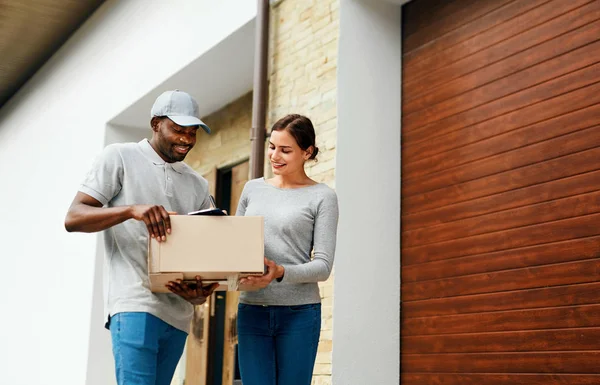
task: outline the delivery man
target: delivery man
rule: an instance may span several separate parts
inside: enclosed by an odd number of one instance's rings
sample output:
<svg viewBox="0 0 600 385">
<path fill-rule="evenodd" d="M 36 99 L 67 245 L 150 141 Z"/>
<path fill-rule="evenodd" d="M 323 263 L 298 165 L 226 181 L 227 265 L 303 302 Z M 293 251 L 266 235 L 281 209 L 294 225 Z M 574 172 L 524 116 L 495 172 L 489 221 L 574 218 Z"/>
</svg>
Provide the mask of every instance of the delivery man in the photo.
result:
<svg viewBox="0 0 600 385">
<path fill-rule="evenodd" d="M 200 127 L 210 134 L 210 128 L 200 120 L 198 105 L 189 94 L 177 90 L 164 92 L 156 100 L 151 110 L 152 139 L 133 143 L 114 144 L 107 146 L 96 160 L 79 189 L 66 215 L 65 224 L 66 231 L 89 232 L 104 231 L 105 255 L 105 300 L 106 326 L 111 333 L 118 385 L 169 385 L 183 350 L 193 311 L 193 305 L 203 304 L 218 284 L 203 287 L 199 276 L 196 283 L 192 288 L 182 282 L 169 282 L 167 286 L 172 293 L 155 294 L 150 291 L 147 264 L 147 252 L 148 236 L 164 242 L 171 231 L 169 212 L 184 213 L 210 207 L 208 182 L 182 161 L 196 143 L 196 133 Z"/>
</svg>

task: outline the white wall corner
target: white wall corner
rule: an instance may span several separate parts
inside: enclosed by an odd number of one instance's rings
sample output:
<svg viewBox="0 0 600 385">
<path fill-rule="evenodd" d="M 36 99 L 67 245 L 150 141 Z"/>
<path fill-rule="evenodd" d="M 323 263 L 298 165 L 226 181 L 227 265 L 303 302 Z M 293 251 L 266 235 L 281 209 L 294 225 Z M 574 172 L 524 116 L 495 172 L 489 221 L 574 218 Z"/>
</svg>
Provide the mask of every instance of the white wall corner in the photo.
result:
<svg viewBox="0 0 600 385">
<path fill-rule="evenodd" d="M 400 195 L 401 6 L 384 1 L 341 0 L 338 78 L 338 127 L 336 183 L 340 207 L 340 217 L 334 289 L 333 343 L 333 383 L 339 385 L 398 384 L 400 376 Z"/>
</svg>

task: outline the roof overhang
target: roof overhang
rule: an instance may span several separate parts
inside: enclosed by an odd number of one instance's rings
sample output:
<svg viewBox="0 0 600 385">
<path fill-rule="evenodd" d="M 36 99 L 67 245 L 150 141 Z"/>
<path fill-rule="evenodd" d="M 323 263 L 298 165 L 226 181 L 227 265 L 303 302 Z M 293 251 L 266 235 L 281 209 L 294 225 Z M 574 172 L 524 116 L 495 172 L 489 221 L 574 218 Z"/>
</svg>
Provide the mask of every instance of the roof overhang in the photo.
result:
<svg viewBox="0 0 600 385">
<path fill-rule="evenodd" d="M 62 0 L 58 2 L 54 0 L 0 0 L 0 66 L 0 109 L 68 39 L 105 0 Z"/>
</svg>

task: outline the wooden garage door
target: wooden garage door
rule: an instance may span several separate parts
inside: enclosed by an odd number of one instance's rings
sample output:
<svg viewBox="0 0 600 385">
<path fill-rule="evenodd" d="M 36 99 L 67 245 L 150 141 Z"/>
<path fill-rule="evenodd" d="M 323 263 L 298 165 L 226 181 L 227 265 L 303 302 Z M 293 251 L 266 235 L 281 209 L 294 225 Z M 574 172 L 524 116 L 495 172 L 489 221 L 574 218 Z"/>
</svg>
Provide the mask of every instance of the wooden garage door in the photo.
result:
<svg viewBox="0 0 600 385">
<path fill-rule="evenodd" d="M 559 384 L 600 384 L 600 0 L 414 0 L 403 7 L 402 202 L 402 275 L 401 367 L 403 384 L 484 384 L 488 385 Z"/>
</svg>

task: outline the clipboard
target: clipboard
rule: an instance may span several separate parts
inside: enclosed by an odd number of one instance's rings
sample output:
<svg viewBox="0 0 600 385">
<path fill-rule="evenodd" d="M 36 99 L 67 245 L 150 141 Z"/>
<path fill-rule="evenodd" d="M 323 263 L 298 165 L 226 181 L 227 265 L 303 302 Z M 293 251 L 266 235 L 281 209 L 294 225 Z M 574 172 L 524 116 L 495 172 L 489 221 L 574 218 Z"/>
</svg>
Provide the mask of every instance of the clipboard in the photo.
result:
<svg viewBox="0 0 600 385">
<path fill-rule="evenodd" d="M 189 215 L 197 215 L 216 216 L 224 216 L 228 215 L 222 210 L 217 208 L 208 208 L 210 209 L 206 209 L 190 212 L 186 214 Z"/>
<path fill-rule="evenodd" d="M 187 215 L 197 215 L 216 216 L 225 216 L 227 215 L 225 211 L 216 207 L 216 204 L 214 199 L 211 194 L 210 196 L 209 194 L 209 198 L 211 202 L 211 208 L 194 211 L 187 213 Z"/>
</svg>

